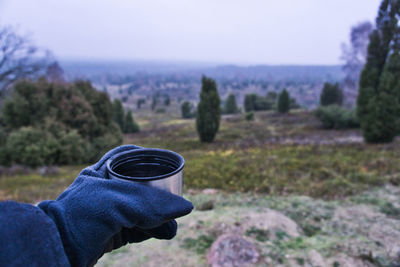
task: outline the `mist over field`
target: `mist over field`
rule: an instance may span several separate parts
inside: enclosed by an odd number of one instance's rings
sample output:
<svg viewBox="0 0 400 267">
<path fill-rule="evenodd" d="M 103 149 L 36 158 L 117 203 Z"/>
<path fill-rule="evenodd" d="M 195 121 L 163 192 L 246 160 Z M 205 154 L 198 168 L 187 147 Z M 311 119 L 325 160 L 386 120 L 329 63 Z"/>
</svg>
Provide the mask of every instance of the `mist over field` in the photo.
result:
<svg viewBox="0 0 400 267">
<path fill-rule="evenodd" d="M 224 99 L 232 92 L 236 94 L 240 103 L 243 103 L 245 94 L 254 93 L 267 94 L 268 90 L 278 92 L 283 88 L 287 88 L 303 107 L 315 107 L 318 103 L 320 93 L 325 82 L 340 82 L 345 75 L 341 66 L 328 66 L 264 65 L 252 65 L 248 66 L 234 65 L 224 65 L 189 62 L 157 62 L 145 61 L 139 62 L 97 61 L 92 62 L 62 61 L 61 65 L 65 71 L 66 76 L 71 80 L 79 78 L 91 80 L 99 90 L 106 90 L 112 97 L 123 98 L 125 104 L 133 106 L 140 97 L 151 97 L 155 94 L 164 94 L 184 99 L 198 100 L 201 85 L 200 80 L 203 75 L 213 77 L 219 85 L 219 92 Z M 348 93 L 354 98 L 354 90 Z"/>
</svg>

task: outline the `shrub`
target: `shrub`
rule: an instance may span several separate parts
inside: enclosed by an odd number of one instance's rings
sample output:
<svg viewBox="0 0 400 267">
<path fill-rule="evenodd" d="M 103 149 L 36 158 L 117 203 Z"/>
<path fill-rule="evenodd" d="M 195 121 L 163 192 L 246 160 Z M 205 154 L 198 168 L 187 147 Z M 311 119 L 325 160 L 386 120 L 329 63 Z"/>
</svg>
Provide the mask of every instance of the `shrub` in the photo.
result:
<svg viewBox="0 0 400 267">
<path fill-rule="evenodd" d="M 132 113 L 130 110 L 126 113 L 124 125 L 124 133 L 135 133 L 140 131 L 140 127 L 139 126 L 135 121 L 133 118 Z"/>
<path fill-rule="evenodd" d="M 107 133 L 92 140 L 91 143 L 90 149 L 88 154 L 90 155 L 89 161 L 95 161 L 97 160 L 103 155 L 111 149 L 121 144 L 123 140 L 122 138 L 122 134 L 120 129 L 116 123 L 113 123 L 108 126 L 108 130 L 109 130 Z"/>
<path fill-rule="evenodd" d="M 273 94 L 269 94 L 265 97 L 254 94 L 247 94 L 245 95 L 244 106 L 246 112 L 255 111 L 259 111 L 270 110 L 274 107 L 275 103 L 274 94 L 272 93 Z"/>
<path fill-rule="evenodd" d="M 113 102 L 112 106 L 113 120 L 119 125 L 120 129 L 124 129 L 125 116 L 125 112 L 121 102 L 119 99 L 115 99 Z"/>
<path fill-rule="evenodd" d="M 239 110 L 237 106 L 236 99 L 234 94 L 230 94 L 227 99 L 224 106 L 224 110 L 223 110 L 225 114 L 235 114 L 239 112 Z"/>
<path fill-rule="evenodd" d="M 11 162 L 11 158 L 10 160 L 6 145 L 7 143 L 7 133 L 3 130 L 5 129 L 0 128 L 0 165 L 9 165 Z"/>
<path fill-rule="evenodd" d="M 357 128 L 360 126 L 358 121 L 356 117 L 356 114 L 354 109 L 349 110 L 336 105 L 329 105 L 331 106 L 322 107 L 318 108 L 315 114 L 318 119 L 322 122 L 323 128 L 328 129 L 336 129 Z"/>
<path fill-rule="evenodd" d="M 253 121 L 254 119 L 254 112 L 247 112 L 245 115 L 245 119 L 248 121 Z"/>
<path fill-rule="evenodd" d="M 153 112 L 158 104 L 158 95 L 153 95 L 152 99 L 151 108 L 153 110 Z"/>
<path fill-rule="evenodd" d="M 58 162 L 60 164 L 80 164 L 89 161 L 88 154 L 90 148 L 85 141 L 79 134 L 75 129 L 71 131 L 62 133 L 59 140 L 60 142 L 60 146 Z"/>
<path fill-rule="evenodd" d="M 91 149 L 90 144 L 83 139 L 75 129 L 68 132 L 62 130 L 57 133 L 58 134 L 57 138 L 50 133 L 43 130 L 30 127 L 22 127 L 21 129 L 12 132 L 9 136 L 7 146 L 1 148 L 3 153 L 2 157 L 7 159 L 4 164 L 14 163 L 27 165 L 32 167 L 36 167 L 41 165 L 64 164 L 81 164 L 89 161 L 89 151 L 95 151 Z M 98 157 L 97 153 L 94 157 Z"/>
<path fill-rule="evenodd" d="M 257 96 L 255 102 L 254 110 L 257 111 L 261 111 L 268 110 L 272 109 L 274 103 L 270 101 L 267 97 Z"/>
<path fill-rule="evenodd" d="M 145 105 L 146 100 L 143 98 L 141 98 L 137 100 L 137 109 L 141 109 L 141 107 L 144 103 Z"/>
<path fill-rule="evenodd" d="M 41 79 L 36 82 L 24 81 L 16 84 L 13 93 L 7 99 L 2 108 L 2 128 L 0 134 L 0 163 L 6 165 L 16 163 L 35 167 L 41 165 L 80 163 L 97 160 L 100 156 L 113 147 L 122 143 L 122 135 L 120 129 L 113 121 L 113 117 L 118 121 L 122 118 L 113 111 L 113 106 L 107 94 L 97 91 L 91 86 L 90 82 L 80 81 L 73 83 L 49 83 L 45 79 Z M 121 114 L 122 106 L 120 102 L 116 100 L 114 107 Z"/>
<path fill-rule="evenodd" d="M 246 112 L 254 111 L 256 107 L 257 94 L 246 94 L 245 97 L 244 104 L 244 108 Z"/>
<path fill-rule="evenodd" d="M 341 89 L 339 88 L 339 84 L 337 83 L 335 84 L 325 83 L 320 97 L 320 105 L 322 106 L 335 105 L 342 105 L 343 101 L 343 93 Z"/>
<path fill-rule="evenodd" d="M 23 127 L 16 131 L 12 132 L 8 138 L 7 145 L 7 150 L 12 161 L 16 163 L 22 164 L 26 164 L 34 167 L 39 166 L 45 164 L 53 164 L 59 149 L 59 144 L 57 140 L 52 136 L 40 130 L 29 127 Z"/>
<path fill-rule="evenodd" d="M 194 118 L 195 116 L 195 112 L 193 110 L 193 105 L 188 101 L 184 101 L 181 106 L 181 110 L 182 118 L 188 119 L 190 118 Z"/>
<path fill-rule="evenodd" d="M 290 98 L 290 109 L 297 109 L 301 108 L 301 105 L 298 104 L 295 98 Z"/>
<path fill-rule="evenodd" d="M 169 95 L 166 95 L 164 99 L 164 104 L 165 106 L 169 106 L 170 104 L 170 99 Z"/>
</svg>

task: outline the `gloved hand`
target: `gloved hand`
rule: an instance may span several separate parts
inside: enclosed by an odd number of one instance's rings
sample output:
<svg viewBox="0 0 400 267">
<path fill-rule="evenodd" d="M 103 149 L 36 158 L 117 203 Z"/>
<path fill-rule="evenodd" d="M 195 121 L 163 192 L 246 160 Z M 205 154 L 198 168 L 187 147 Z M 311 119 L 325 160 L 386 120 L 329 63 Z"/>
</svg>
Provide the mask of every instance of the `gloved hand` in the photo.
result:
<svg viewBox="0 0 400 267">
<path fill-rule="evenodd" d="M 190 213 L 193 208 L 192 204 L 181 197 L 159 189 L 141 185 L 128 181 L 116 179 L 106 179 L 106 161 L 116 153 L 137 148 L 131 145 L 119 147 L 110 151 L 97 163 L 83 170 L 72 184 L 54 201 L 44 201 L 38 205 L 45 213 L 53 219 L 60 233 L 66 253 L 72 266 L 93 266 L 103 254 L 131 242 L 140 242 L 149 238 L 170 239 L 176 235 L 177 225 L 173 219 Z"/>
</svg>

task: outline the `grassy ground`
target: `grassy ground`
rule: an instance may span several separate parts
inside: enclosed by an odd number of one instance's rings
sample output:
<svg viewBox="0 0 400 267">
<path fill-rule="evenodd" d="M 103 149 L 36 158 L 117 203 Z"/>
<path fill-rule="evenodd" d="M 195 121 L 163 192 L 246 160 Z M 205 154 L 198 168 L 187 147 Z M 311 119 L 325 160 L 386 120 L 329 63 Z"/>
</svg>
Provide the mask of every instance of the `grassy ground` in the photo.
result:
<svg viewBox="0 0 400 267">
<path fill-rule="evenodd" d="M 0 176 L 0 200 L 14 200 L 31 203 L 35 203 L 45 199 L 55 199 L 67 186 L 71 184 L 77 175 L 84 166 L 65 166 L 60 168 L 58 174 L 54 175 L 41 175 L 35 171 L 25 174 L 18 174 L 10 176 Z"/>
<path fill-rule="evenodd" d="M 339 131 L 321 130 L 319 123 L 310 113 L 300 112 L 284 115 L 278 115 L 271 112 L 256 113 L 256 120 L 251 122 L 245 121 L 240 115 L 224 117 L 221 128 L 214 143 L 204 144 L 198 142 L 194 120 L 182 120 L 178 118 L 158 124 L 156 128 L 150 127 L 138 134 L 127 136 L 124 142 L 149 147 L 158 147 L 170 149 L 181 153 L 186 160 L 185 175 L 185 183 L 188 188 L 214 188 L 240 192 L 253 191 L 279 195 L 294 193 L 317 197 L 330 198 L 341 197 L 387 183 L 399 184 L 400 180 L 400 146 L 399 142 L 388 145 L 366 145 L 360 142 L 362 138 L 357 130 Z"/>
<path fill-rule="evenodd" d="M 257 113 L 255 121 L 245 121 L 241 115 L 229 116 L 224 117 L 215 142 L 208 144 L 199 143 L 194 120 L 181 120 L 175 109 L 170 114 L 158 113 L 150 115 L 142 111 L 138 119 L 143 127 L 140 133 L 125 136 L 124 142 L 147 147 L 157 147 L 170 149 L 182 154 L 186 160 L 185 173 L 185 188 L 215 188 L 233 192 L 262 192 L 277 195 L 298 194 L 324 198 L 338 198 L 388 183 L 400 184 L 400 142 L 388 145 L 367 145 L 360 142 L 361 136 L 357 130 L 343 131 L 329 131 L 321 129 L 319 123 L 309 112 L 295 112 L 285 115 L 280 115 L 270 112 Z M 44 198 L 53 198 L 67 186 L 84 166 L 67 166 L 60 168 L 60 174 L 53 176 L 41 176 L 34 172 L 13 176 L 0 176 L 0 199 L 13 199 L 30 202 L 35 202 Z"/>
</svg>

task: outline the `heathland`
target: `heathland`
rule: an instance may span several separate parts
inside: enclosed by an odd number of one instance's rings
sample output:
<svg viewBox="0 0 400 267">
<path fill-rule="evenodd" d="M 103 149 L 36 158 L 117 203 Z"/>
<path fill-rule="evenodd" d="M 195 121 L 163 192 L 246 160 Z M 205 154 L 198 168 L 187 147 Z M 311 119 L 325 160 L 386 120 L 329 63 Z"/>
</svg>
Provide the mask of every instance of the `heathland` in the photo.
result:
<svg viewBox="0 0 400 267">
<path fill-rule="evenodd" d="M 139 263 L 149 266 L 159 266 L 161 258 L 169 266 L 193 266 L 206 265 L 206 253 L 218 235 L 231 232 L 239 233 L 256 243 L 261 254 L 259 266 L 389 266 L 397 259 L 400 246 L 400 206 L 398 185 L 400 181 L 400 141 L 382 145 L 369 145 L 364 143 L 359 130 L 324 130 L 311 111 L 296 110 L 284 115 L 271 111 L 255 112 L 255 121 L 246 121 L 243 114 L 223 116 L 220 130 L 213 143 L 200 143 L 196 132 L 194 119 L 181 119 L 178 104 L 173 101 L 162 113 L 151 112 L 147 109 L 135 111 L 135 119 L 143 129 L 138 133 L 124 135 L 124 142 L 146 147 L 156 147 L 174 150 L 184 156 L 186 163 L 184 172 L 185 184 L 185 196 L 195 203 L 195 211 L 185 218 L 178 220 L 180 225 L 177 237 L 171 241 L 151 241 L 123 248 L 105 256 L 100 262 L 99 266 L 133 266 Z M 68 186 L 84 165 L 31 169 L 17 167 L 4 169 L 0 179 L 0 199 L 12 199 L 34 203 L 41 200 L 54 198 Z"/>
</svg>

